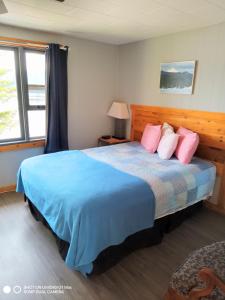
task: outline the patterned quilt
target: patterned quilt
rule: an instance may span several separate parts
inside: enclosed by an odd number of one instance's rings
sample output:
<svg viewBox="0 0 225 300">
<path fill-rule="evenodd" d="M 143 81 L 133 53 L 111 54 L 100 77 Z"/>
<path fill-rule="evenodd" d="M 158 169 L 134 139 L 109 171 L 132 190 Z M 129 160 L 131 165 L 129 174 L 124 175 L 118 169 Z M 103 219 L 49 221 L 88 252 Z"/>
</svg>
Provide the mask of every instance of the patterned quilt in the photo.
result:
<svg viewBox="0 0 225 300">
<path fill-rule="evenodd" d="M 110 146 L 87 149 L 83 150 L 87 155 L 95 159 L 109 164 L 119 170 L 138 177 L 147 182 L 153 191 L 156 201 L 156 206 L 155 219 L 175 212 L 193 204 L 212 195 L 216 174 L 216 169 L 214 165 L 209 162 L 196 157 L 193 158 L 191 163 L 187 165 L 182 164 L 175 158 L 168 160 L 164 160 L 160 159 L 157 153 L 153 154 L 148 153 L 138 142 L 130 142 L 132 143 L 127 143 Z"/>
</svg>

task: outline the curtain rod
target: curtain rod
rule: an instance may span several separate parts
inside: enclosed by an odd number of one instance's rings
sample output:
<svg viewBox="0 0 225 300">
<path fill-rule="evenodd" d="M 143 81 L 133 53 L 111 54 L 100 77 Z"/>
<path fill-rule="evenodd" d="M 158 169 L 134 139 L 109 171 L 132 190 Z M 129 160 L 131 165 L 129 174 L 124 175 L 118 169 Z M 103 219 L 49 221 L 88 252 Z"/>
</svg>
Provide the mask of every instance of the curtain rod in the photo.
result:
<svg viewBox="0 0 225 300">
<path fill-rule="evenodd" d="M 6 37 L 0 36 L 0 45 L 8 46 L 21 47 L 25 47 L 33 49 L 37 49 L 44 50 L 48 48 L 49 47 L 49 43 L 38 41 L 29 40 L 13 38 Z M 64 45 L 60 45 L 60 49 L 65 50 L 68 48 L 68 47 Z"/>
</svg>

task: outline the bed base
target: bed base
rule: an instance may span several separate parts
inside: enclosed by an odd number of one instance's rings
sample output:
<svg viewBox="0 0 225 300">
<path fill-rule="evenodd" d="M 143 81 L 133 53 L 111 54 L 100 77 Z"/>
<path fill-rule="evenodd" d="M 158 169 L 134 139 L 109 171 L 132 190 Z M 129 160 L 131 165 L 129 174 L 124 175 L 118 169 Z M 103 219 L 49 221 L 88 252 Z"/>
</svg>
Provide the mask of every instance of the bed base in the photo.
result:
<svg viewBox="0 0 225 300">
<path fill-rule="evenodd" d="M 155 221 L 154 227 L 138 232 L 126 238 L 124 242 L 118 245 L 109 247 L 101 252 L 93 263 L 94 267 L 92 272 L 90 275 L 96 274 L 100 274 L 104 272 L 113 266 L 117 263 L 122 259 L 134 251 L 142 248 L 149 247 L 161 243 L 162 240 L 165 233 L 168 233 L 178 226 L 186 219 L 201 208 L 202 208 L 203 201 L 202 201 L 195 204 L 173 214 L 160 218 Z M 69 247 L 69 243 L 65 241 L 60 239 L 51 229 L 49 225 L 45 219 L 38 210 L 28 198 L 24 196 L 25 201 L 27 201 L 31 212 L 36 221 L 40 221 L 52 232 L 55 237 L 59 252 L 64 261 Z"/>
</svg>

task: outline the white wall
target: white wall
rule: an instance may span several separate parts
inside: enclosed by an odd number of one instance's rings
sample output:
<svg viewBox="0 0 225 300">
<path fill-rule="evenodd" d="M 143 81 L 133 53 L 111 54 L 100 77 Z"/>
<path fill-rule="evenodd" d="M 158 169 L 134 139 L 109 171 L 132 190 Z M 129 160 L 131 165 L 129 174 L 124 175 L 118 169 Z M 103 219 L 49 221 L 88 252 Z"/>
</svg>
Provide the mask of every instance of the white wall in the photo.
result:
<svg viewBox="0 0 225 300">
<path fill-rule="evenodd" d="M 180 33 L 162 37 L 154 38 L 139 42 L 125 45 L 119 47 L 119 97 L 132 103 L 136 103 L 159 106 L 173 107 L 190 109 L 225 112 L 225 23 L 199 30 Z M 160 63 L 164 62 L 183 61 L 186 60 L 197 60 L 198 62 L 196 77 L 194 95 L 178 95 L 160 94 L 159 86 L 160 78 Z"/>
<path fill-rule="evenodd" d="M 69 143 L 70 149 L 78 149 L 97 145 L 97 138 L 104 134 L 111 134 L 113 127 L 112 119 L 107 116 L 106 113 L 111 103 L 116 96 L 117 92 L 116 79 L 118 68 L 118 47 L 101 43 L 59 35 L 21 29 L 13 27 L 0 25 L 0 36 L 12 37 L 50 42 L 61 43 L 69 46 L 68 67 L 68 93 Z M 16 172 L 21 161 L 27 157 L 40 153 L 43 149 L 33 149 L 9 153 L 0 153 L 0 187 L 16 182 Z"/>
<path fill-rule="evenodd" d="M 1 152 L 0 155 L 0 187 L 6 186 L 8 185 L 15 184 L 16 182 L 16 174 L 21 162 L 26 158 L 41 154 L 43 153 L 43 149 L 41 148 L 36 148 L 32 149 L 28 149 L 25 151 L 19 151 Z"/>
</svg>

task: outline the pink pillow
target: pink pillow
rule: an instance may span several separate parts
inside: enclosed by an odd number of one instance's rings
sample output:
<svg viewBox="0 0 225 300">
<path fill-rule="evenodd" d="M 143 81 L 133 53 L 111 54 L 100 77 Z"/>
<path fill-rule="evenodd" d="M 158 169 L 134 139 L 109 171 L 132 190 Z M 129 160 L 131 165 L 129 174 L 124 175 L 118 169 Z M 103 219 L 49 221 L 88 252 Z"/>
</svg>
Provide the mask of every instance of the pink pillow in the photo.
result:
<svg viewBox="0 0 225 300">
<path fill-rule="evenodd" d="M 158 149 L 157 150 L 158 154 L 161 159 L 170 159 L 176 149 L 178 142 L 179 138 L 179 134 L 174 133 L 170 133 L 163 136 L 162 137 L 159 143 Z"/>
<path fill-rule="evenodd" d="M 191 131 L 185 128 L 181 127 L 180 127 L 177 132 L 180 136 L 177 148 L 175 154 L 178 159 L 183 163 L 186 164 L 190 163 L 191 160 L 196 150 L 199 143 L 199 138 L 198 134 Z"/>
<path fill-rule="evenodd" d="M 154 126 L 150 124 L 147 124 L 145 127 L 144 131 L 142 136 L 141 143 L 145 149 L 151 153 L 153 153 L 156 151 L 159 144 L 160 139 L 161 135 L 161 125 L 158 125 Z"/>
</svg>

